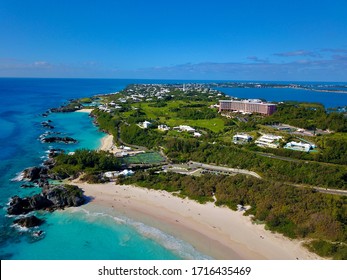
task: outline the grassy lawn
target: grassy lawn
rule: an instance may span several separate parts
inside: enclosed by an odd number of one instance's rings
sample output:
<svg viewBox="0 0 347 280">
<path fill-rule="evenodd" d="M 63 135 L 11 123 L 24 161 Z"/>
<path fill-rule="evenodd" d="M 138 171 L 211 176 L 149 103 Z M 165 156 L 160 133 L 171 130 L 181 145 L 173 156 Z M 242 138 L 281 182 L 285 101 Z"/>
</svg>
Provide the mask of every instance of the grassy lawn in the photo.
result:
<svg viewBox="0 0 347 280">
<path fill-rule="evenodd" d="M 194 128 L 200 127 L 201 128 L 205 128 L 217 133 L 223 130 L 224 128 L 224 123 L 222 119 L 216 118 L 210 119 L 192 120 L 188 120 L 176 118 L 174 120 L 173 118 L 166 121 L 167 125 L 171 126 L 170 127 L 182 125 L 188 125 L 193 127 Z"/>
<path fill-rule="evenodd" d="M 134 156 L 128 157 L 123 158 L 123 161 L 127 164 L 144 164 L 142 163 L 149 164 L 154 164 L 163 162 L 165 160 L 159 153 L 155 152 L 152 152 L 148 153 L 144 153 L 138 154 Z"/>
<path fill-rule="evenodd" d="M 153 119 L 165 117 L 171 117 L 176 116 L 176 112 L 171 112 L 170 109 L 174 108 L 178 108 L 186 104 L 184 101 L 169 101 L 171 102 L 167 102 L 167 106 L 163 107 L 151 107 L 150 105 L 154 103 L 140 103 L 140 105 L 139 105 L 149 118 Z"/>
<path fill-rule="evenodd" d="M 188 104 L 189 103 L 182 101 L 169 101 L 165 107 L 149 107 L 150 103 L 142 103 L 138 106 L 146 113 L 148 119 L 155 119 L 159 118 L 160 122 L 164 123 L 172 127 L 182 125 L 187 125 L 191 126 L 195 128 L 197 127 L 204 128 L 208 129 L 214 132 L 221 132 L 224 128 L 224 124 L 223 120 L 219 118 L 207 119 L 190 120 L 184 119 L 180 119 L 176 112 L 169 111 L 173 108 L 179 108 Z M 199 102 L 192 102 L 188 105 L 196 104 L 194 103 L 199 104 Z"/>
</svg>

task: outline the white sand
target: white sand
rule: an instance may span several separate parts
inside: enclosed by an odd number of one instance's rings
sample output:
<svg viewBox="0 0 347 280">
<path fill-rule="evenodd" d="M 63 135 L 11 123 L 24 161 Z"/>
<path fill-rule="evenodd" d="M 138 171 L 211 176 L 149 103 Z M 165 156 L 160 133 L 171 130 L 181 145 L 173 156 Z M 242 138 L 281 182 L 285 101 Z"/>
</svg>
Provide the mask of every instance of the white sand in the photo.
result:
<svg viewBox="0 0 347 280">
<path fill-rule="evenodd" d="M 128 217 L 159 229 L 191 244 L 199 251 L 216 259 L 297 259 L 319 259 L 319 257 L 305 249 L 298 240 L 290 240 L 279 234 L 274 234 L 264 229 L 263 225 L 253 225 L 249 217 L 242 216 L 242 212 L 236 212 L 226 208 L 218 207 L 211 203 L 203 205 L 191 200 L 179 198 L 165 191 L 158 191 L 132 186 L 122 186 L 110 183 L 106 184 L 77 184 L 85 190 L 85 195 L 92 197 L 91 205 L 99 205 L 120 212 Z"/>
<path fill-rule="evenodd" d="M 110 151 L 112 149 L 113 143 L 113 136 L 111 135 L 107 135 L 101 139 L 101 145 L 99 149 L 105 151 Z"/>
<path fill-rule="evenodd" d="M 94 110 L 92 109 L 81 109 L 74 112 L 88 113 L 90 113 Z"/>
</svg>

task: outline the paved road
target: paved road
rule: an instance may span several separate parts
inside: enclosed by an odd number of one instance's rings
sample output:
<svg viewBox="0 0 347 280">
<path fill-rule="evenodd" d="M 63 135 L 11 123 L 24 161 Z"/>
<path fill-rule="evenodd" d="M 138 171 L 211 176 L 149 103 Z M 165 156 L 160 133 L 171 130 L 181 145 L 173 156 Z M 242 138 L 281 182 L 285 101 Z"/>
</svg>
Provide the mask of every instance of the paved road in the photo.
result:
<svg viewBox="0 0 347 280">
<path fill-rule="evenodd" d="M 334 189 L 311 186 L 308 186 L 296 184 L 287 184 L 295 187 L 304 188 L 309 188 L 314 189 L 319 192 L 328 194 L 339 195 L 347 196 L 347 190 Z"/>
<path fill-rule="evenodd" d="M 305 162 L 304 160 L 294 159 L 288 157 L 284 157 L 271 154 L 260 152 L 256 152 L 256 154 L 257 154 L 264 157 L 272 158 L 281 160 L 285 161 L 294 162 L 299 162 L 297 163 Z"/>
<path fill-rule="evenodd" d="M 200 168 L 209 170 L 214 171 L 220 172 L 235 173 L 243 174 L 248 175 L 261 179 L 261 176 L 255 172 L 243 169 L 232 168 L 224 167 L 208 164 L 207 164 L 191 161 L 188 162 L 189 166 L 190 166 L 194 168 Z"/>
<path fill-rule="evenodd" d="M 253 176 L 257 178 L 261 179 L 261 176 L 256 173 L 255 172 L 243 169 L 230 168 L 213 165 L 196 162 L 191 161 L 187 163 L 192 167 L 195 168 L 199 168 L 206 169 L 214 171 L 227 172 L 244 174 Z M 340 195 L 347 196 L 347 190 L 332 189 L 313 186 L 309 186 L 294 184 L 287 183 L 287 184 L 295 187 L 306 188 L 310 188 L 314 189 L 319 192 L 324 193 L 336 195 Z"/>
</svg>

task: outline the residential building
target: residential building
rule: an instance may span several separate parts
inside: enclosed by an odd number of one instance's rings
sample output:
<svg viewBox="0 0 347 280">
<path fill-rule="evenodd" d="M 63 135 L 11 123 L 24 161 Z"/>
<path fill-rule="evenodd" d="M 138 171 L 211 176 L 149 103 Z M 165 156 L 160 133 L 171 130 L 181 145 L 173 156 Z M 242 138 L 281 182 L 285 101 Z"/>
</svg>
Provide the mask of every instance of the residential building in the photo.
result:
<svg viewBox="0 0 347 280">
<path fill-rule="evenodd" d="M 282 136 L 271 135 L 269 134 L 264 134 L 255 141 L 256 144 L 261 147 L 276 148 L 278 148 L 280 144 L 280 140 L 282 140 Z"/>
<path fill-rule="evenodd" d="M 146 129 L 150 127 L 152 125 L 151 122 L 147 121 L 145 121 L 143 122 L 138 124 L 139 127 Z"/>
<path fill-rule="evenodd" d="M 310 144 L 301 142 L 290 141 L 292 142 L 287 143 L 284 147 L 284 148 L 299 151 L 308 152 L 312 149 L 315 148 Z"/>
<path fill-rule="evenodd" d="M 250 135 L 246 134 L 240 134 L 242 133 L 238 134 L 237 134 L 233 136 L 233 143 L 236 144 L 244 144 L 249 142 L 253 139 L 252 138 Z"/>
<path fill-rule="evenodd" d="M 171 130 L 169 129 L 171 128 L 166 125 L 158 125 L 158 130 L 165 131 Z"/>
<path fill-rule="evenodd" d="M 177 127 L 172 128 L 175 130 L 184 131 L 191 133 L 194 133 L 195 131 L 195 129 L 189 126 L 185 125 L 181 125 Z"/>
</svg>

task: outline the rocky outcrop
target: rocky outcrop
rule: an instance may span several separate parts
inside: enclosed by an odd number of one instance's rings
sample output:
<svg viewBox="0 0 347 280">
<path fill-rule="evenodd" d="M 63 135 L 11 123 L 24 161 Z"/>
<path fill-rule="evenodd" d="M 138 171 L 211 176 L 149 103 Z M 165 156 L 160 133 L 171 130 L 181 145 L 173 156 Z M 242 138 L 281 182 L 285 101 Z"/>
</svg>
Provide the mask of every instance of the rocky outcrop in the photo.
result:
<svg viewBox="0 0 347 280">
<path fill-rule="evenodd" d="M 76 186 L 69 185 L 67 186 L 56 186 L 43 191 L 44 195 L 52 202 L 55 208 L 74 207 L 82 205 L 85 201 L 82 190 Z"/>
<path fill-rule="evenodd" d="M 12 222 L 15 224 L 17 224 L 23 227 L 29 228 L 39 226 L 44 223 L 44 220 L 40 219 L 35 216 L 30 216 L 28 217 L 27 217 L 16 219 Z"/>
<path fill-rule="evenodd" d="M 40 140 L 44 143 L 66 143 L 64 144 L 76 143 L 77 141 L 76 139 L 69 137 L 63 137 L 53 136 L 51 137 L 44 137 Z"/>
<path fill-rule="evenodd" d="M 37 210 L 47 209 L 52 207 L 53 205 L 52 201 L 48 200 L 44 195 L 38 194 L 31 197 L 19 198 L 21 197 L 16 196 L 12 197 L 8 207 L 7 212 L 10 215 L 17 215 L 26 214 L 32 211 Z"/>
<path fill-rule="evenodd" d="M 85 201 L 82 190 L 76 186 L 69 185 L 59 186 L 55 186 L 45 185 L 41 194 L 37 194 L 33 196 L 29 197 L 21 198 L 17 196 L 12 197 L 8 207 L 7 212 L 10 215 L 17 215 L 26 214 L 32 211 L 37 210 L 43 210 L 43 209 L 52 211 L 56 209 L 62 209 L 66 207 L 71 207 L 83 205 Z"/>
<path fill-rule="evenodd" d="M 48 153 L 48 156 L 50 159 L 62 153 L 64 153 L 64 150 L 62 149 L 50 149 Z"/>
<path fill-rule="evenodd" d="M 33 188 L 37 186 L 33 184 L 32 184 L 23 184 L 22 183 L 21 188 Z"/>
<path fill-rule="evenodd" d="M 39 167 L 32 167 L 28 168 L 23 171 L 23 179 L 26 179 L 32 182 L 36 181 L 43 177 L 46 177 L 48 173 L 48 169 L 45 167 L 41 166 Z"/>
<path fill-rule="evenodd" d="M 50 129 L 54 129 L 54 126 L 49 123 L 52 121 L 44 121 L 40 123 L 42 124 L 41 125 L 46 128 Z"/>
<path fill-rule="evenodd" d="M 71 100 L 70 99 L 69 104 L 56 108 L 54 108 L 50 109 L 51 112 L 58 113 L 62 113 L 73 112 L 78 110 L 82 108 L 84 108 L 83 107 L 78 100 Z"/>
</svg>

